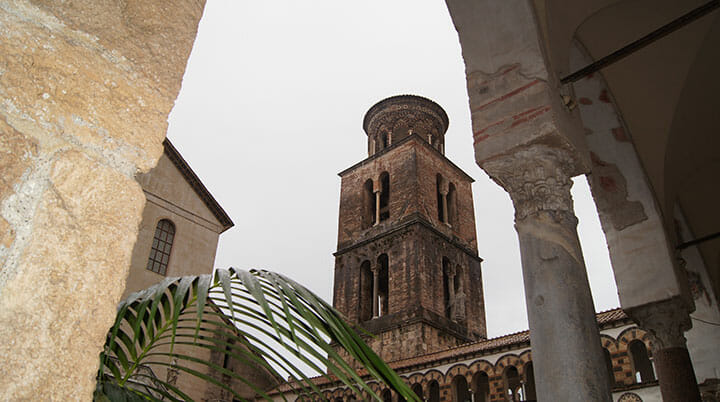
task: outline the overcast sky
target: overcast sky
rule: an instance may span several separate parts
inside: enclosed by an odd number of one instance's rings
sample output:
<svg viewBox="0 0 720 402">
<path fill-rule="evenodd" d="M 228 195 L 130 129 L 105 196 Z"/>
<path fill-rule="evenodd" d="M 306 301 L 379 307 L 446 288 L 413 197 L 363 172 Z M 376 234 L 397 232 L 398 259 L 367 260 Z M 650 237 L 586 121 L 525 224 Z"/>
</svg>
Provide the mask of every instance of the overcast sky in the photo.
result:
<svg viewBox="0 0 720 402">
<path fill-rule="evenodd" d="M 366 157 L 367 138 L 362 129 L 362 117 L 374 103 L 396 94 L 415 94 L 431 98 L 445 109 L 451 122 L 446 137 L 446 156 L 477 181 L 473 185 L 479 254 L 484 260 L 482 268 L 489 338 L 528 329 L 517 236 L 513 226 L 513 209 L 509 196 L 474 163 L 472 136 L 463 61 L 457 36 L 443 0 L 373 0 L 360 2 L 320 1 L 260 1 L 208 0 L 178 99 L 170 117 L 168 136 L 235 223 L 235 227 L 221 235 L 215 267 L 263 268 L 284 273 L 304 284 L 330 302 L 332 298 L 332 278 L 337 237 L 340 180 L 337 173 Z M 596 307 L 599 312 L 619 305 L 604 238 L 584 176 L 573 186 L 580 235 Z"/>
</svg>

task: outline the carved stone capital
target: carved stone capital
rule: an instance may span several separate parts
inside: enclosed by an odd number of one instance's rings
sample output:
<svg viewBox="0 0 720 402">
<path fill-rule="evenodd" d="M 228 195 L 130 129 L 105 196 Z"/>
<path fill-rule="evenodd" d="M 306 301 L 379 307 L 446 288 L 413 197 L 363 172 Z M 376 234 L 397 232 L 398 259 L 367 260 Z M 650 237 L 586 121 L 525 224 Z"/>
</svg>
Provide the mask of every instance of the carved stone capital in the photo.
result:
<svg viewBox="0 0 720 402">
<path fill-rule="evenodd" d="M 647 331 L 651 337 L 653 352 L 664 349 L 678 347 L 687 348 L 684 332 L 690 329 L 692 325 L 686 305 L 679 298 L 675 298 L 659 302 L 649 303 L 649 304 L 627 310 L 627 314 L 637 322 L 641 328 Z"/>
<path fill-rule="evenodd" d="M 537 144 L 516 150 L 510 154 L 504 155 L 485 161 L 482 167 L 490 176 L 494 180 L 508 192 L 514 204 L 516 221 L 520 221 L 531 215 L 544 211 L 551 213 L 557 219 L 568 219 L 575 222 L 573 205 L 570 189 L 572 185 L 571 175 L 574 170 L 574 160 L 567 150 Z"/>
</svg>

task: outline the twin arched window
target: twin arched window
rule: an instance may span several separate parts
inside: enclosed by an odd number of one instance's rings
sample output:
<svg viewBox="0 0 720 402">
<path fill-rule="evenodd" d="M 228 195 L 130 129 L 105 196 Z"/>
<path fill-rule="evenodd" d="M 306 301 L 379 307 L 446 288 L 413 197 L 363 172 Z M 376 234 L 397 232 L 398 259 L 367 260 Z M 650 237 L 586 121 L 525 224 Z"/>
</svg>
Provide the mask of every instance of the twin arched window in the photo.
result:
<svg viewBox="0 0 720 402">
<path fill-rule="evenodd" d="M 457 223 L 457 200 L 456 187 L 454 183 L 447 181 L 442 175 L 438 174 L 436 176 L 436 189 L 438 220 L 442 223 L 452 226 Z"/>
<path fill-rule="evenodd" d="M 175 233 L 175 226 L 169 219 L 163 219 L 158 222 L 155 232 L 147 265 L 147 269 L 165 276 L 168 265 Z"/>
<path fill-rule="evenodd" d="M 388 172 L 382 172 L 378 178 L 378 182 L 374 183 L 372 179 L 366 180 L 363 186 L 363 209 L 362 228 L 366 229 L 390 218 L 389 204 L 390 198 L 390 181 Z"/>
</svg>

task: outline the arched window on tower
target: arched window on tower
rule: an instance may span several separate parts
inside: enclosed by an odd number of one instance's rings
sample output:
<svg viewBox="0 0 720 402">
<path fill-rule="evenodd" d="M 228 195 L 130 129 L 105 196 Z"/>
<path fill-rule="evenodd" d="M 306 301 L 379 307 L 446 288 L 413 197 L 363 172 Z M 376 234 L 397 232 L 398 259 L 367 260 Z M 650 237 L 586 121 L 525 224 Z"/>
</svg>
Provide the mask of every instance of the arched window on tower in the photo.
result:
<svg viewBox="0 0 720 402">
<path fill-rule="evenodd" d="M 389 141 L 389 137 L 388 133 L 383 133 L 382 136 L 382 147 L 383 149 L 388 147 L 390 145 Z"/>
<path fill-rule="evenodd" d="M 650 382 L 655 380 L 653 367 L 648 355 L 648 354 L 645 344 L 639 340 L 633 340 L 629 345 L 628 350 L 631 358 L 635 382 L 638 383 Z"/>
<path fill-rule="evenodd" d="M 471 398 L 467 382 L 463 375 L 458 375 L 453 378 L 452 383 L 452 401 L 459 402 L 471 402 Z"/>
<path fill-rule="evenodd" d="M 379 205 L 379 221 L 383 221 L 389 219 L 390 215 L 389 205 L 390 197 L 390 184 L 389 175 L 387 172 L 383 172 L 379 178 L 381 185 L 381 189 Z"/>
<path fill-rule="evenodd" d="M 443 188 L 444 178 L 440 174 L 436 174 L 436 188 L 437 208 L 438 216 L 437 214 L 438 221 L 442 223 L 446 222 L 446 213 L 445 209 L 446 205 L 446 201 L 445 196 L 443 192 Z"/>
<path fill-rule="evenodd" d="M 169 219 L 162 219 L 157 224 L 155 232 L 147 265 L 147 269 L 162 275 L 166 274 L 175 235 L 175 225 Z"/>
<path fill-rule="evenodd" d="M 377 296 L 378 314 L 379 317 L 386 316 L 389 312 L 389 260 L 387 254 L 381 254 L 378 258 L 377 262 L 378 266 L 377 270 L 378 280 L 378 292 Z"/>
<path fill-rule="evenodd" d="M 372 179 L 367 179 L 363 186 L 363 193 L 362 200 L 363 204 L 362 225 L 365 230 L 370 227 L 375 223 L 376 215 L 376 204 L 375 195 L 373 192 L 373 183 Z"/>
<path fill-rule="evenodd" d="M 360 322 L 369 320 L 372 318 L 373 294 L 373 274 L 371 270 L 371 262 L 365 259 L 360 266 L 360 272 L 359 283 L 360 289 L 359 296 L 360 294 L 359 309 L 359 318 Z"/>
<path fill-rule="evenodd" d="M 440 388 L 438 383 L 435 379 L 428 384 L 428 402 L 440 402 Z"/>
<path fill-rule="evenodd" d="M 447 202 L 447 223 L 453 226 L 457 225 L 457 194 L 455 185 L 453 183 L 449 183 L 448 187 Z"/>
<path fill-rule="evenodd" d="M 490 388 L 488 375 L 482 371 L 478 371 L 473 377 L 471 383 L 475 402 L 488 402 L 489 400 Z"/>
</svg>

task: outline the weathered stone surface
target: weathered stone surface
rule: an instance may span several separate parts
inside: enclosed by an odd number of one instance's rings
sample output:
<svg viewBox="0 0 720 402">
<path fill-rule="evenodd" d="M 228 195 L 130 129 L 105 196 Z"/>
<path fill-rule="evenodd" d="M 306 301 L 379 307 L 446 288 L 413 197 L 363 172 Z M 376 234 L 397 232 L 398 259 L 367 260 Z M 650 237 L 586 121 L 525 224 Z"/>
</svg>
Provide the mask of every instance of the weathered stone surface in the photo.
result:
<svg viewBox="0 0 720 402">
<path fill-rule="evenodd" d="M 612 399 L 602 353 L 597 325 L 593 318 L 594 308 L 583 257 L 576 229 L 577 224 L 570 192 L 573 160 L 563 149 L 538 144 L 517 150 L 512 154 L 485 162 L 484 168 L 510 195 L 516 211 L 515 217 L 520 246 L 529 325 L 536 373 L 542 380 L 537 383 L 538 395 L 547 400 L 565 400 L 569 395 L 578 396 L 576 400 L 608 401 Z M 583 355 L 582 359 L 570 358 Z"/>
<path fill-rule="evenodd" d="M 121 294 L 139 217 L 143 204 L 143 194 L 138 184 L 128 177 L 98 163 L 75 150 L 57 155 L 33 220 L 34 228 L 20 259 L 18 272 L 6 285 L 0 297 L 0 337 L 10 341 L 0 344 L 0 353 L 5 359 L 0 371 L 0 387 L 6 400 L 21 400 L 31 397 L 36 400 L 52 400 L 62 393 L 68 399 L 86 399 L 92 391 L 93 379 L 97 366 L 96 356 L 102 347 L 107 329 L 114 318 L 115 309 L 112 300 L 118 301 Z M 48 378 L 52 378 L 53 387 L 47 387 Z"/>
<path fill-rule="evenodd" d="M 11 0 L 0 3 L 0 161 L 0 335 L 6 340 L 0 347 L 3 364 L 0 368 L 0 400 L 90 400 L 98 363 L 97 357 L 121 295 L 145 198 L 132 176 L 152 168 L 161 154 L 168 114 L 178 91 L 204 2 L 191 0 L 170 3 L 127 1 L 80 2 Z"/>
</svg>

